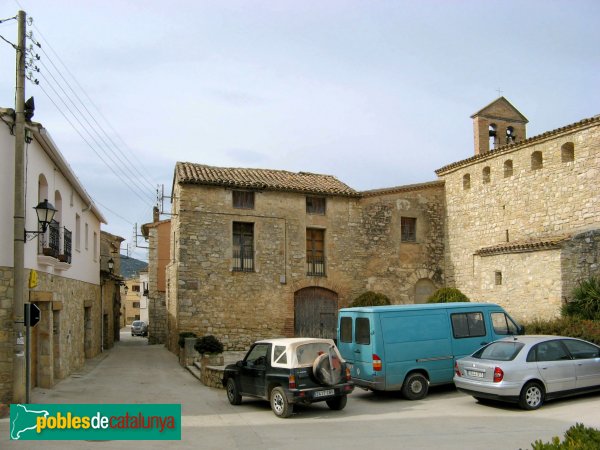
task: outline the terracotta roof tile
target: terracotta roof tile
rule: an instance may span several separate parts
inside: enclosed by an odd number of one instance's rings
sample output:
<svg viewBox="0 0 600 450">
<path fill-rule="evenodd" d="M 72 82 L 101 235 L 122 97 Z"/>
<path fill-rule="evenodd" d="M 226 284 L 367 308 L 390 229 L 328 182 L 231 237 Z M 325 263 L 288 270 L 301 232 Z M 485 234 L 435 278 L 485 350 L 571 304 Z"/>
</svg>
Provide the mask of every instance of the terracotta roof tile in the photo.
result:
<svg viewBox="0 0 600 450">
<path fill-rule="evenodd" d="M 500 154 L 509 152 L 553 136 L 585 126 L 600 124 L 600 115 L 598 115 L 593 117 L 584 119 L 578 122 L 553 130 L 541 134 L 516 143 L 506 145 L 485 153 L 471 157 L 467 159 L 452 163 L 434 171 L 438 176 L 442 175 L 446 172 L 468 165 L 473 162 L 496 156 Z"/>
<path fill-rule="evenodd" d="M 296 173 L 282 170 L 244 168 L 226 168 L 186 162 L 176 162 L 176 181 L 181 184 L 192 184 L 222 186 L 238 188 L 270 190 L 342 196 L 359 197 L 360 194 L 333 176 L 301 172 Z"/>
<path fill-rule="evenodd" d="M 482 248 L 475 252 L 476 255 L 483 256 L 490 256 L 499 254 L 516 253 L 531 252 L 545 250 L 556 249 L 560 248 L 563 242 L 570 239 L 571 235 L 562 235 L 536 240 L 531 240 L 518 242 L 518 241 Z"/>
<path fill-rule="evenodd" d="M 445 180 L 437 180 L 435 181 L 427 182 L 415 184 L 400 186 L 376 189 L 359 192 L 364 197 L 371 197 L 380 195 L 391 194 L 421 190 L 432 188 L 439 188 L 445 185 Z"/>
</svg>

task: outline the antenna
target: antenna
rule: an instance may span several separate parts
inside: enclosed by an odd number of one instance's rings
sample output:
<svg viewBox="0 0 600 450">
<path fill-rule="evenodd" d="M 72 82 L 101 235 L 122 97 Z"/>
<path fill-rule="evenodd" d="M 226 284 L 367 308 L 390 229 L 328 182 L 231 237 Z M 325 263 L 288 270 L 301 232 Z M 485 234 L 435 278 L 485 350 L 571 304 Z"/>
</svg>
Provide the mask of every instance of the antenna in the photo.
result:
<svg viewBox="0 0 600 450">
<path fill-rule="evenodd" d="M 164 193 L 164 184 L 160 185 L 161 190 L 159 195 L 159 190 L 157 186 L 157 200 L 160 204 L 159 209 L 159 213 L 165 215 L 175 216 L 178 214 L 174 214 L 167 212 L 165 212 L 164 207 L 164 199 L 166 198 L 171 200 L 172 201 L 174 197 L 170 196 L 165 196 Z"/>
<path fill-rule="evenodd" d="M 144 238 L 144 236 L 142 235 L 138 235 L 137 232 L 137 221 L 134 225 L 133 232 L 133 241 L 136 248 L 149 249 L 149 246 L 142 246 L 138 245 L 138 238 Z"/>
</svg>

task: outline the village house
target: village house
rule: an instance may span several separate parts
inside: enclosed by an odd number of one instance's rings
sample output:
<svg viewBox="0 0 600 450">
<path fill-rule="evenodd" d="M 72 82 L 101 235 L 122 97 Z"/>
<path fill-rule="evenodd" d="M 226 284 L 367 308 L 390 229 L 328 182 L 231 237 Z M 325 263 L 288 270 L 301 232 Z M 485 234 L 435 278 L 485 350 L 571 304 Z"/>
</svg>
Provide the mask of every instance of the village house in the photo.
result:
<svg viewBox="0 0 600 450">
<path fill-rule="evenodd" d="M 52 387 L 56 381 L 83 367 L 86 358 L 92 358 L 101 352 L 103 319 L 100 271 L 100 225 L 107 222 L 71 169 L 47 131 L 40 123 L 26 121 L 25 166 L 25 231 L 39 232 L 39 224 L 33 208 L 46 200 L 57 210 L 45 233 L 27 233 L 24 253 L 25 283 L 34 270 L 35 287 L 24 286 L 27 298 L 41 309 L 41 320 L 31 331 L 31 387 Z M 14 114 L 13 109 L 0 109 L 0 151 L 4 160 L 0 167 L 0 208 L 5 212 L 0 219 L 0 247 L 5 250 L 0 253 L 0 404 L 10 404 L 13 392 L 13 364 L 15 356 L 15 344 L 13 310 L 14 265 L 12 248 L 14 240 L 15 138 L 13 134 Z"/>
<path fill-rule="evenodd" d="M 499 303 L 519 320 L 556 317 L 577 281 L 600 272 L 600 192 L 595 186 L 600 168 L 600 117 L 595 117 L 528 139 L 526 135 L 527 119 L 502 96 L 473 115 L 475 156 L 437 169 L 438 181 L 358 192 L 332 176 L 279 170 L 223 168 L 178 161 L 173 181 L 171 220 L 161 222 L 155 213 L 154 222 L 141 228 L 150 239 L 150 300 L 161 268 L 156 260 L 159 239 L 152 231 L 161 223 L 169 223 L 169 261 L 166 266 L 165 303 L 150 301 L 150 316 L 165 317 L 165 344 L 176 353 L 178 334 L 184 331 L 216 335 L 228 349 L 245 349 L 255 338 L 305 335 L 334 337 L 337 311 L 367 290 L 384 293 L 396 304 L 423 303 L 438 287 L 458 287 L 473 300 Z"/>
<path fill-rule="evenodd" d="M 121 259 L 119 250 L 124 238 L 109 233 L 101 230 L 100 241 L 100 265 L 101 287 L 102 332 L 102 348 L 107 349 L 112 348 L 115 342 L 120 340 L 120 322 L 121 288 L 124 284 L 123 279 L 120 273 Z"/>
</svg>

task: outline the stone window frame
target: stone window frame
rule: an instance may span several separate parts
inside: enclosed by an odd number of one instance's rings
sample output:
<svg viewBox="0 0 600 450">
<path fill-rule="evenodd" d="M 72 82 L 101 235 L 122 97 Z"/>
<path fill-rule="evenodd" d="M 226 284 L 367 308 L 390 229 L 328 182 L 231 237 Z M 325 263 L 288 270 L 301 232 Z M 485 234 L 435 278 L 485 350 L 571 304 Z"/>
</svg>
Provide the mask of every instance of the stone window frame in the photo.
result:
<svg viewBox="0 0 600 450">
<path fill-rule="evenodd" d="M 232 204 L 233 208 L 240 209 L 255 209 L 255 191 L 236 190 L 232 190 Z"/>
<path fill-rule="evenodd" d="M 471 186 L 471 178 L 469 173 L 465 174 L 464 174 L 462 178 L 463 182 L 463 190 L 470 190 Z"/>
<path fill-rule="evenodd" d="M 254 272 L 255 263 L 254 258 L 254 244 L 255 236 L 254 223 L 252 222 L 232 221 L 232 272 Z"/>
<path fill-rule="evenodd" d="M 531 153 L 531 170 L 541 170 L 543 167 L 543 156 L 542 152 L 538 150 Z"/>
<path fill-rule="evenodd" d="M 306 229 L 306 253 L 307 275 L 310 276 L 326 276 L 325 240 L 326 236 L 325 235 L 326 229 L 310 227 Z"/>
<path fill-rule="evenodd" d="M 564 163 L 573 162 L 575 158 L 575 150 L 574 143 L 572 142 L 565 142 L 561 147 L 561 162 Z"/>
<path fill-rule="evenodd" d="M 326 198 L 322 196 L 306 196 L 306 214 L 326 215 Z"/>
<path fill-rule="evenodd" d="M 417 217 L 401 216 L 400 222 L 401 224 L 401 242 L 408 243 L 417 243 Z"/>
<path fill-rule="evenodd" d="M 513 160 L 509 159 L 504 161 L 503 166 L 504 173 L 504 178 L 508 178 L 513 176 L 514 172 L 513 164 Z"/>
<path fill-rule="evenodd" d="M 489 184 L 491 181 L 491 170 L 490 166 L 485 166 L 482 170 L 482 180 L 483 184 Z"/>
</svg>

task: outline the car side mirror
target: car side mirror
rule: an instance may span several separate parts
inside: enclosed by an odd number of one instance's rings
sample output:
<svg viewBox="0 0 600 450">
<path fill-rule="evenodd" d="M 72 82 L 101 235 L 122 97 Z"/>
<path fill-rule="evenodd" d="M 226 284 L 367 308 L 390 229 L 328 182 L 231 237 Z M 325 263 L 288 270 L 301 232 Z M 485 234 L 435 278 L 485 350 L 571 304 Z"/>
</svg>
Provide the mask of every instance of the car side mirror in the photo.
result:
<svg viewBox="0 0 600 450">
<path fill-rule="evenodd" d="M 237 361 L 236 364 L 237 367 L 242 367 L 246 366 L 246 362 L 244 361 Z"/>
</svg>

